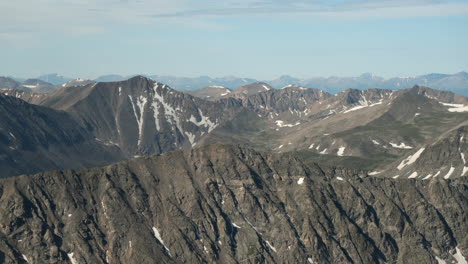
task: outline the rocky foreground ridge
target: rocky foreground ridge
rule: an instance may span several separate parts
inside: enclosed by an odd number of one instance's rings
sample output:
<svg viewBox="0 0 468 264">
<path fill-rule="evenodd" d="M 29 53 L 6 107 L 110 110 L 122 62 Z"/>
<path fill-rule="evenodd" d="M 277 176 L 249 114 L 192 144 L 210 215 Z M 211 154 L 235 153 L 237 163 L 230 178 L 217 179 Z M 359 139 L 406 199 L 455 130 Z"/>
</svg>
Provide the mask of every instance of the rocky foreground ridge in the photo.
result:
<svg viewBox="0 0 468 264">
<path fill-rule="evenodd" d="M 307 166 L 299 159 L 287 154 L 267 154 L 236 146 L 212 145 L 196 149 L 174 152 L 122 162 L 101 168 L 49 172 L 28 176 L 18 176 L 0 180 L 0 263 L 453 263 L 467 263 L 464 256 L 468 256 L 467 218 L 468 196 L 468 182 L 466 177 L 451 180 L 436 178 L 428 180 L 375 178 L 354 170 L 321 167 L 315 164 Z"/>
</svg>

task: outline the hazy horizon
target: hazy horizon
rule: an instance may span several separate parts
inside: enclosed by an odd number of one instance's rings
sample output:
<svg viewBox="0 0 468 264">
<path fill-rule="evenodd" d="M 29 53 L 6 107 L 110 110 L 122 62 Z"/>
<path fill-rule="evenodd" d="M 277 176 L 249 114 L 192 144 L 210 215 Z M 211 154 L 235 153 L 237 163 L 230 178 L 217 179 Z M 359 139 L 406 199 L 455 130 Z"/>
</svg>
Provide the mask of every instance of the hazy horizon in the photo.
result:
<svg viewBox="0 0 468 264">
<path fill-rule="evenodd" d="M 327 76 L 297 76 L 293 74 L 284 74 L 277 76 L 273 78 L 267 79 L 256 78 L 255 76 L 237 76 L 233 75 L 217 76 L 211 76 L 206 74 L 194 76 L 185 76 L 174 74 L 151 74 L 136 73 L 130 74 L 110 73 L 99 75 L 89 77 L 80 75 L 69 76 L 55 72 L 51 73 L 46 73 L 41 75 L 35 76 L 0 75 L 0 77 L 5 77 L 22 80 L 31 79 L 42 77 L 48 75 L 55 75 L 66 78 L 75 79 L 79 78 L 93 80 L 97 79 L 101 77 L 110 76 L 120 76 L 125 78 L 129 78 L 140 75 L 145 76 L 159 76 L 163 77 L 186 78 L 192 78 L 190 79 L 206 77 L 213 79 L 231 78 L 248 79 L 253 79 L 259 81 L 269 81 L 278 79 L 282 77 L 290 77 L 303 80 L 309 79 L 320 78 L 324 78 L 324 79 L 336 77 L 339 78 L 354 78 L 363 76 L 367 74 L 387 80 L 394 78 L 410 78 L 434 74 L 453 75 L 461 73 L 467 73 L 467 71 L 458 71 L 450 73 L 442 72 L 428 72 L 423 74 L 417 75 L 413 75 L 391 76 L 387 77 L 370 72 L 364 72 L 360 74 L 352 76 L 329 75 Z"/>
</svg>

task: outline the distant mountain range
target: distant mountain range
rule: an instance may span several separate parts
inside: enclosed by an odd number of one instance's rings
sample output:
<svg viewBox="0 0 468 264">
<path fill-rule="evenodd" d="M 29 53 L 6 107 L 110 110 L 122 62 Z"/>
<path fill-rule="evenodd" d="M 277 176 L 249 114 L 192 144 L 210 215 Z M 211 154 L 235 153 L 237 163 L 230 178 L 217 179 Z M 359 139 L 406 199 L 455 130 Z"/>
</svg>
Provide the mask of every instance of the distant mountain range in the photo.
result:
<svg viewBox="0 0 468 264">
<path fill-rule="evenodd" d="M 468 96 L 468 72 L 460 72 L 455 74 L 446 74 L 434 73 L 412 77 L 396 77 L 387 79 L 369 73 L 365 73 L 356 77 L 325 77 L 305 78 L 303 79 L 285 75 L 273 80 L 259 80 L 251 78 L 240 78 L 233 76 L 214 78 L 208 76 L 192 77 L 194 78 L 159 75 L 148 75 L 146 76 L 159 82 L 164 83 L 178 90 L 196 90 L 208 87 L 221 86 L 231 89 L 233 89 L 253 83 L 262 81 L 272 87 L 278 89 L 288 85 L 297 85 L 310 88 L 314 88 L 323 90 L 333 94 L 349 89 L 355 89 L 364 90 L 374 88 L 396 90 L 413 87 L 415 85 L 427 86 L 436 89 L 450 91 Z M 49 74 L 33 78 L 47 82 L 53 85 L 61 85 L 75 79 L 53 74 Z M 122 81 L 130 78 L 136 75 L 125 76 L 113 74 L 101 76 L 95 79 L 96 82 L 109 82 Z M 21 83 L 26 79 L 11 78 Z M 8 87 L 2 87 L 2 82 L 0 79 L 0 88 L 10 88 Z"/>
</svg>

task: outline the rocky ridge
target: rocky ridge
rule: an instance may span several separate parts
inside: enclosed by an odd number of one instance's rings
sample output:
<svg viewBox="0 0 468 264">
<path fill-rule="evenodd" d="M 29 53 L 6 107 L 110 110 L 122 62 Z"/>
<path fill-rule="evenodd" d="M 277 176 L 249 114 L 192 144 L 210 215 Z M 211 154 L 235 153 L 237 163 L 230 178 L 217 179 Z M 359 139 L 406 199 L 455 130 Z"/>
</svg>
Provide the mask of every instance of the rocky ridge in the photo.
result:
<svg viewBox="0 0 468 264">
<path fill-rule="evenodd" d="M 28 176 L 21 176 L 0 180 L 0 236 L 0 259 L 5 263 L 155 263 L 345 263 L 440 263 L 440 261 L 464 263 L 468 250 L 466 215 L 468 201 L 466 178 L 455 180 L 432 179 L 427 181 L 368 177 L 358 171 L 307 165 L 300 160 L 286 154 L 267 154 L 235 146 L 213 145 L 197 149 L 172 152 L 157 156 L 132 160 L 101 168 L 51 172 Z"/>
</svg>

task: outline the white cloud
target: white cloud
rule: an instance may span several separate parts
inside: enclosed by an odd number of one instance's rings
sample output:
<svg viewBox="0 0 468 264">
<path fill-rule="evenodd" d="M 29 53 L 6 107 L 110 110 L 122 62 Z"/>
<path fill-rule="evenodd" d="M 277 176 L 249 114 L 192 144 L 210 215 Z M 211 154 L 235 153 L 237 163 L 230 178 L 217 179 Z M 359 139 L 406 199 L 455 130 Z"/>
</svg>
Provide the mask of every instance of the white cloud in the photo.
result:
<svg viewBox="0 0 468 264">
<path fill-rule="evenodd" d="M 2 15 L 0 19 L 0 39 L 14 39 L 17 34 L 17 30 L 27 30 L 32 34 L 39 34 L 43 31 L 54 31 L 62 33 L 85 34 L 98 34 L 103 32 L 106 28 L 121 24 L 175 23 L 199 27 L 215 27 L 217 18 L 229 16 L 234 17 L 273 17 L 277 19 L 334 19 L 353 20 L 394 19 L 412 17 L 432 17 L 462 15 L 468 14 L 468 2 L 418 0 L 350 1 L 338 1 L 268 0 L 217 1 L 211 0 L 118 0 L 66 0 L 62 1 L 54 0 L 23 0 L 19 1 L 0 1 L 0 8 Z"/>
</svg>

